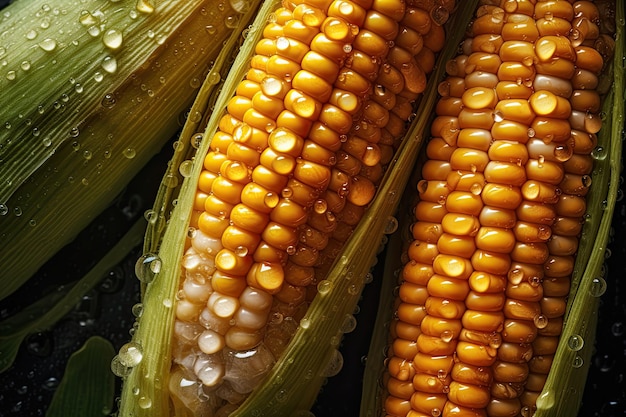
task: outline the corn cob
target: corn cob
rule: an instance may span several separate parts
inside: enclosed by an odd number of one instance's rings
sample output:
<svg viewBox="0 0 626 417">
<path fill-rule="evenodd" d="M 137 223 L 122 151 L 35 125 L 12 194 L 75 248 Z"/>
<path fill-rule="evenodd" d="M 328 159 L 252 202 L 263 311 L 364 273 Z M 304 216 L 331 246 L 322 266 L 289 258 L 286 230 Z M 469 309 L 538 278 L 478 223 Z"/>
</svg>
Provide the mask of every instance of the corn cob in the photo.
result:
<svg viewBox="0 0 626 417">
<path fill-rule="evenodd" d="M 448 79 L 439 88 L 442 97 L 438 104 L 421 180 L 417 187 L 419 194 L 407 263 L 403 270 L 387 366 L 385 412 L 388 416 L 533 415 L 558 343 L 585 205 L 584 197 L 591 183 L 592 152 L 600 125 L 597 77 L 603 66 L 603 58 L 594 46 L 599 35 L 597 9 L 593 3 L 507 1 L 484 4 L 478 9 L 469 39 L 463 43 L 461 55 L 447 64 Z"/>
<path fill-rule="evenodd" d="M 430 4 L 431 10 L 405 6 L 400 2 L 320 2 L 288 4 L 274 12 L 275 19 L 265 27 L 245 80 L 240 83 L 219 124 L 219 131 L 213 134 L 200 176 L 190 227 L 190 246 L 182 261 L 184 273 L 176 307 L 173 378 L 170 387 L 176 403 L 184 403 L 195 412 L 216 405 L 189 401 L 188 374 L 193 370 L 194 387 L 204 386 L 204 391 L 231 403 L 239 403 L 278 358 L 306 308 L 306 302 L 324 281 L 324 275 L 367 206 L 404 130 L 404 122 L 412 113 L 412 104 L 425 87 L 425 75 L 432 70 L 433 55 L 443 46 L 443 24 L 454 4 Z M 417 58 L 431 65 L 418 65 Z M 235 408 L 228 404 L 221 412 Z"/>
</svg>

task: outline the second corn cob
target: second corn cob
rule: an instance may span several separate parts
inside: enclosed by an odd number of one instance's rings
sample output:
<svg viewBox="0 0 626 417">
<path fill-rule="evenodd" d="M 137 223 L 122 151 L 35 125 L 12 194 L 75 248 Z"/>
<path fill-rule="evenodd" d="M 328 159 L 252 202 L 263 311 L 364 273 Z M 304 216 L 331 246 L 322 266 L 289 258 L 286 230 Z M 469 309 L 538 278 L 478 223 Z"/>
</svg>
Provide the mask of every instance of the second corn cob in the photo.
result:
<svg viewBox="0 0 626 417">
<path fill-rule="evenodd" d="M 388 363 L 386 416 L 532 415 L 558 343 L 585 203 L 584 197 L 591 183 L 591 151 L 596 145 L 595 135 L 600 127 L 597 77 L 603 66 L 603 57 L 593 48 L 599 41 L 598 11 L 592 2 L 508 2 L 486 4 L 479 8 L 463 53 L 447 66 L 449 76 L 440 89 L 442 95 L 432 127 L 433 138 L 427 148 L 428 160 L 422 169 L 423 180 L 418 184 L 420 199 L 415 212 L 417 220 L 411 231 L 415 240 L 408 249 L 409 263 L 404 267 Z"/>
</svg>

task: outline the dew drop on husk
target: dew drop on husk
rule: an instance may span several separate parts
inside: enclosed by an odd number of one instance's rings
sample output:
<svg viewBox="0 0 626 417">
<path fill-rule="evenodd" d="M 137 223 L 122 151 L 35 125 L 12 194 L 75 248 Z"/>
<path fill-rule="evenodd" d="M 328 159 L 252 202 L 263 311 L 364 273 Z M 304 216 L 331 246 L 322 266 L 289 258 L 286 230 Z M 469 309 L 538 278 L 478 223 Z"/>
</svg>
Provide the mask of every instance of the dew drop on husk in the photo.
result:
<svg viewBox="0 0 626 417">
<path fill-rule="evenodd" d="M 160 257 L 158 255 L 151 253 L 146 253 L 140 257 L 137 261 L 135 265 L 135 273 L 139 280 L 144 283 L 151 283 L 154 279 L 156 275 L 160 272 L 162 266 Z"/>
<path fill-rule="evenodd" d="M 343 366 L 343 357 L 339 350 L 335 349 L 332 353 L 328 363 L 325 368 L 322 372 L 322 377 L 331 377 L 337 375 L 341 370 Z"/>
<path fill-rule="evenodd" d="M 143 357 L 143 351 L 141 347 L 138 343 L 132 341 L 123 345 L 120 349 L 117 356 L 119 361 L 121 365 L 132 368 L 136 366 L 142 361 Z"/>
<path fill-rule="evenodd" d="M 45 39 L 39 43 L 39 47 L 43 50 L 47 52 L 50 52 L 56 49 L 57 44 L 56 40 L 49 38 Z"/>
<path fill-rule="evenodd" d="M 593 296 L 595 297 L 599 297 L 603 295 L 606 291 L 607 287 L 607 284 L 604 278 L 600 277 L 597 277 L 592 280 L 591 285 L 589 289 L 589 293 Z"/>
<path fill-rule="evenodd" d="M 567 347 L 573 351 L 580 351 L 584 345 L 584 340 L 582 336 L 576 334 L 572 335 L 571 335 L 567 341 Z"/>
<path fill-rule="evenodd" d="M 123 36 L 121 32 L 115 29 L 111 29 L 104 33 L 102 40 L 106 47 L 114 50 L 120 48 L 123 42 Z"/>
</svg>

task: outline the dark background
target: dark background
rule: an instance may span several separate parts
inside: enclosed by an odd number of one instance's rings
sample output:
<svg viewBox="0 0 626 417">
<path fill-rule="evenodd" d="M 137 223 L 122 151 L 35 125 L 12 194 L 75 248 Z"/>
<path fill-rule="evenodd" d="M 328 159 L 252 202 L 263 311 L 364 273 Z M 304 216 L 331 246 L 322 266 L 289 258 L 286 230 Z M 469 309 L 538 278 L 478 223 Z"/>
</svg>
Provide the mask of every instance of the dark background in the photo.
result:
<svg viewBox="0 0 626 417">
<path fill-rule="evenodd" d="M 111 340 L 116 350 L 130 338 L 129 331 L 134 320 L 131 310 L 132 305 L 139 302 L 139 283 L 134 274 L 134 263 L 140 255 L 140 248 L 136 248 L 125 260 L 111 270 L 97 287 L 89 292 L 80 304 L 53 328 L 27 337 L 13 366 L 0 376 L 0 417 L 17 417 L 44 416 L 53 394 L 62 377 L 67 360 L 90 336 L 99 335 Z M 8 299 L 0 301 L 0 321 L 8 318 L 22 307 L 55 288 L 81 278 L 152 204 L 158 184 L 171 154 L 172 146 L 168 144 L 133 180 L 104 213 L 96 218 L 90 226 L 39 271 L 35 277 Z M 587 383 L 579 416 L 613 417 L 626 415 L 626 382 L 623 377 L 626 370 L 626 309 L 624 302 L 626 267 L 626 201 L 620 200 L 617 204 L 613 221 L 613 236 L 609 246 L 611 256 L 606 260 L 608 289 L 601 299 L 597 337 Z M 357 319 L 358 323 L 356 330 L 345 337 L 342 347 L 344 366 L 341 372 L 326 383 L 313 410 L 316 417 L 358 416 L 361 378 L 376 310 L 378 285 L 375 281 L 366 286 Z M 0 0 L 0 8 L 8 4 L 9 0 Z"/>
</svg>

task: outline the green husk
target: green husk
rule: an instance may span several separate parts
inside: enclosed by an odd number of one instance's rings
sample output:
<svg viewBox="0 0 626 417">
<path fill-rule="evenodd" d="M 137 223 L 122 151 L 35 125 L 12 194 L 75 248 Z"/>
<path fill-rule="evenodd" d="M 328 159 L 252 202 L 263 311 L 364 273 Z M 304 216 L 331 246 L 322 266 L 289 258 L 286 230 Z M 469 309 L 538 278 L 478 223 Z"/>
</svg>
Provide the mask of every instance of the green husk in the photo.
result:
<svg viewBox="0 0 626 417">
<path fill-rule="evenodd" d="M 3 267 L 0 299 L 5 298 L 23 284 L 46 261 L 63 246 L 69 242 L 101 211 L 105 208 L 149 159 L 158 152 L 180 127 L 188 109 L 212 63 L 231 34 L 238 38 L 240 31 L 233 30 L 241 15 L 226 2 L 216 3 L 211 0 L 159 2 L 154 9 L 146 2 L 133 0 L 112 1 L 104 0 L 39 0 L 15 2 L 4 9 L 0 21 L 0 60 L 3 64 L 0 76 L 0 221 L 0 263 Z M 117 49 L 106 46 L 103 39 L 110 29 L 123 33 L 123 44 Z M 202 114 L 190 113 L 188 118 L 194 119 Z"/>
<path fill-rule="evenodd" d="M 100 417 L 109 414 L 113 409 L 115 385 L 115 377 L 110 371 L 110 362 L 115 353 L 113 346 L 109 341 L 98 336 L 93 336 L 85 343 L 81 349 L 72 354 L 68 362 L 63 379 L 55 392 L 53 399 L 46 413 L 46 417 L 66 417 L 71 415 L 85 417 Z"/>
<path fill-rule="evenodd" d="M 614 78 L 613 87 L 605 101 L 603 108 L 604 119 L 603 128 L 598 135 L 598 156 L 595 161 L 592 175 L 593 183 L 587 198 L 587 214 L 577 256 L 562 334 L 545 387 L 537 400 L 536 417 L 575 416 L 579 409 L 593 351 L 598 311 L 599 297 L 604 293 L 606 286 L 602 271 L 607 249 L 612 218 L 620 185 L 622 142 L 624 131 L 624 57 L 626 52 L 624 38 L 624 2 L 616 0 L 616 42 L 612 68 Z"/>
<path fill-rule="evenodd" d="M 51 328 L 77 305 L 85 294 L 97 285 L 111 268 L 120 263 L 129 252 L 140 244 L 145 228 L 145 222 L 141 220 L 136 222 L 116 244 L 86 275 L 76 282 L 66 286 L 59 290 L 50 293 L 23 309 L 19 313 L 0 322 L 0 374 L 8 369 L 13 363 L 24 338 L 33 333 Z"/>
<path fill-rule="evenodd" d="M 143 292 L 143 313 L 139 320 L 139 326 L 132 339 L 142 350 L 143 359 L 124 379 L 120 407 L 120 416 L 170 416 L 170 401 L 167 387 L 171 363 L 171 336 L 173 328 L 175 295 L 178 290 L 179 264 L 182 255 L 198 178 L 202 167 L 202 158 L 195 159 L 180 188 L 180 193 L 169 192 L 172 176 L 179 168 L 178 162 L 187 151 L 182 151 L 174 156 L 164 177 L 155 206 L 155 223 L 147 230 L 144 249 L 157 250 L 160 268 Z M 256 14 L 253 24 L 248 28 L 246 39 L 221 90 L 232 93 L 244 75 L 247 63 L 246 54 L 251 52 L 262 33 L 258 28 L 263 28 L 277 2 L 265 2 L 257 12 L 253 6 L 240 20 L 247 21 Z M 193 108 L 224 109 L 231 95 L 222 93 L 215 104 L 211 105 L 211 94 L 203 89 L 215 86 L 215 76 L 210 73 Z M 220 111 L 215 111 L 212 115 L 197 153 L 201 155 L 206 153 L 209 145 L 208 132 L 215 132 Z M 199 120 L 188 120 L 188 126 L 183 127 L 183 137 L 197 130 Z M 215 66 L 224 65 L 228 55 L 221 55 Z M 171 211 L 167 208 L 177 195 L 177 203 Z M 148 399 L 150 405 L 145 407 L 146 401 L 138 402 L 138 398 Z M 237 33 L 242 33 L 245 26 L 242 22 Z M 161 228 L 166 222 L 167 228 Z"/>
</svg>

